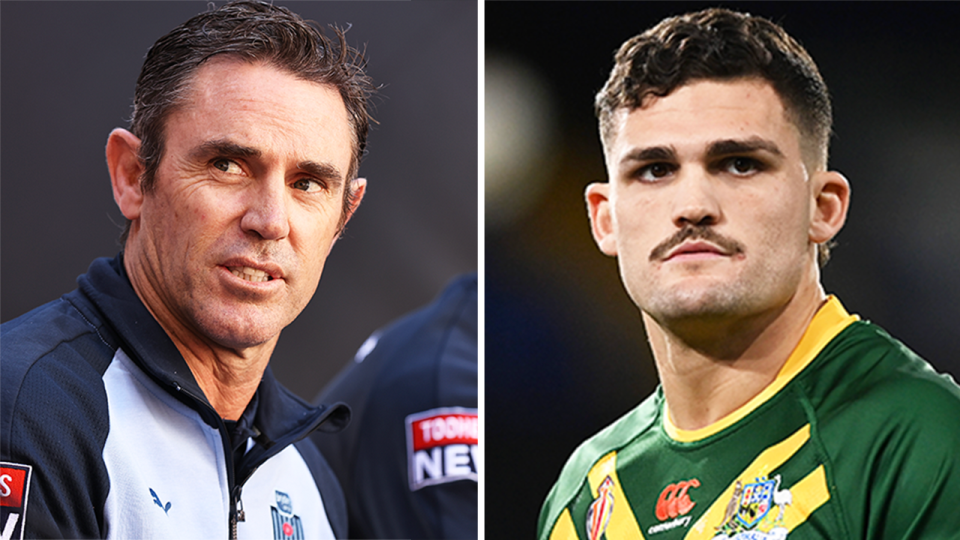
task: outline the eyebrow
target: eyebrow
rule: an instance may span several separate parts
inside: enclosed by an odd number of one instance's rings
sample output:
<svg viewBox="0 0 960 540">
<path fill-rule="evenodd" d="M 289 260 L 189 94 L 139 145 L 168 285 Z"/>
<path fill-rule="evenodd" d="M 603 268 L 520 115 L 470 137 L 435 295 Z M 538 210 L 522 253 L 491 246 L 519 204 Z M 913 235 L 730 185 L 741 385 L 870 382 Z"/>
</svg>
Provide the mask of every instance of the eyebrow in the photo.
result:
<svg viewBox="0 0 960 540">
<path fill-rule="evenodd" d="M 207 141 L 194 148 L 190 153 L 190 157 L 196 160 L 199 160 L 217 155 L 246 158 L 253 157 L 260 157 L 262 154 L 258 149 L 245 146 L 225 140 L 218 139 L 218 140 Z"/>
<path fill-rule="evenodd" d="M 752 137 L 744 140 L 732 139 L 717 140 L 708 145 L 706 156 L 712 158 L 737 154 L 748 154 L 760 151 L 765 151 L 780 157 L 785 155 L 773 141 L 757 137 Z M 637 148 L 624 155 L 620 162 L 621 169 L 633 162 L 677 161 L 677 151 L 671 146 L 653 146 L 655 147 Z"/>
<path fill-rule="evenodd" d="M 190 152 L 190 157 L 196 160 L 202 160 L 214 156 L 221 156 L 243 158 L 258 158 L 262 156 L 262 152 L 258 149 L 235 143 L 228 140 L 219 139 L 204 142 Z M 326 181 L 337 187 L 344 183 L 343 175 L 339 168 L 329 163 L 320 163 L 309 160 L 297 162 L 297 168 L 310 175 Z"/>
<path fill-rule="evenodd" d="M 297 164 L 299 169 L 316 178 L 325 180 L 330 183 L 332 188 L 337 188 L 344 183 L 343 176 L 340 170 L 334 165 L 327 163 L 319 163 L 312 161 L 304 161 Z"/>
<path fill-rule="evenodd" d="M 707 157 L 716 157 L 734 154 L 747 154 L 759 151 L 765 151 L 782 158 L 784 155 L 777 145 L 772 141 L 758 137 L 753 137 L 743 140 L 729 139 L 717 141 L 710 144 L 707 151 Z"/>
<path fill-rule="evenodd" d="M 629 151 L 620 161 L 621 166 L 631 162 L 644 161 L 672 161 L 676 160 L 676 150 L 672 147 L 660 146 L 655 147 L 639 148 Z"/>
</svg>

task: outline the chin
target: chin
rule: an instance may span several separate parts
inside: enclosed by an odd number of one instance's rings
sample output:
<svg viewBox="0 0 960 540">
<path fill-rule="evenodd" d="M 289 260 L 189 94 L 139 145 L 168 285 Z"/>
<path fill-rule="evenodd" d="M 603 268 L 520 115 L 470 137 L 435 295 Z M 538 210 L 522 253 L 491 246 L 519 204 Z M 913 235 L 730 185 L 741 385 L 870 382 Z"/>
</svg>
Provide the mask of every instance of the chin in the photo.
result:
<svg viewBox="0 0 960 540">
<path fill-rule="evenodd" d="M 203 334 L 212 341 L 226 348 L 233 349 L 244 349 L 261 345 L 275 338 L 286 325 L 278 321 L 274 317 L 257 314 L 235 314 L 229 317 L 222 317 L 212 320 L 204 320 L 198 321 L 198 326 Z"/>
<path fill-rule="evenodd" d="M 723 319 L 744 314 L 749 311 L 749 307 L 752 303 L 749 296 L 728 288 L 711 287 L 707 289 L 673 291 L 649 296 L 638 303 L 642 309 L 657 321 L 662 322 L 692 319 Z"/>
</svg>

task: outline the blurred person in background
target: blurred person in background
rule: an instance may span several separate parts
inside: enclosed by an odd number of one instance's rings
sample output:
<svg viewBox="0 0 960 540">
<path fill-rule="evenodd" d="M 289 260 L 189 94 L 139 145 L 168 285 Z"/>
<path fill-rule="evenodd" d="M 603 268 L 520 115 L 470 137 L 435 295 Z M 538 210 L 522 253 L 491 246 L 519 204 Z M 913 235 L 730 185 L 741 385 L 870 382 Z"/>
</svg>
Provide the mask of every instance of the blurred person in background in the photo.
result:
<svg viewBox="0 0 960 540">
<path fill-rule="evenodd" d="M 312 437 L 338 477 L 346 495 L 351 538 L 476 539 L 478 534 L 478 361 L 478 316 L 477 275 L 457 277 L 432 303 L 375 332 L 362 344 L 353 362 L 316 398 L 318 403 L 345 402 L 352 410 L 351 423 L 339 434 L 316 432 Z"/>
</svg>

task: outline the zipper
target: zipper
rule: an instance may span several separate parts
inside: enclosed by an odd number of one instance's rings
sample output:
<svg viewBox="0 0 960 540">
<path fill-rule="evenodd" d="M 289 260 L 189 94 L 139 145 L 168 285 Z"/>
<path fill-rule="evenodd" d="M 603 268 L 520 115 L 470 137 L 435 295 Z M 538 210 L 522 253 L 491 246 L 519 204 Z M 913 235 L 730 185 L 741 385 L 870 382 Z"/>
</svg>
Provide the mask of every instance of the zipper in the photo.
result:
<svg viewBox="0 0 960 540">
<path fill-rule="evenodd" d="M 241 498 L 242 487 L 249 478 L 258 470 L 259 466 L 283 450 L 306 437 L 317 428 L 336 407 L 330 407 L 320 416 L 324 417 L 312 425 L 304 427 L 296 431 L 297 435 L 285 437 L 273 442 L 267 450 L 257 457 L 255 464 L 248 465 L 240 479 L 233 462 L 233 454 L 229 435 L 221 417 L 204 399 L 194 394 L 175 381 L 169 381 L 174 387 L 176 393 L 181 393 L 189 397 L 197 403 L 195 410 L 205 409 L 214 415 L 218 422 L 218 427 L 223 445 L 229 485 L 231 489 L 229 517 L 229 539 L 238 540 L 238 522 L 245 522 L 245 515 Z"/>
<path fill-rule="evenodd" d="M 238 522 L 245 522 L 245 517 L 241 497 L 242 485 L 235 485 L 231 499 L 230 524 L 230 536 L 231 540 L 238 540 Z"/>
</svg>

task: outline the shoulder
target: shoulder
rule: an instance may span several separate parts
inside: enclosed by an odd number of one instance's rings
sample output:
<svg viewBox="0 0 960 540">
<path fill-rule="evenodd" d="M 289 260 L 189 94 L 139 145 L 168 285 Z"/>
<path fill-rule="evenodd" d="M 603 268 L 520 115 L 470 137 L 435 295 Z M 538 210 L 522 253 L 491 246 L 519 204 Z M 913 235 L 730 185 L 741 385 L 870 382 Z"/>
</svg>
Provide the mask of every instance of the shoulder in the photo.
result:
<svg viewBox="0 0 960 540">
<path fill-rule="evenodd" d="M 90 314 L 85 314 L 77 307 L 78 295 L 71 293 L 54 302 L 49 303 L 3 325 L 0 329 L 0 360 L 3 374 L 2 397 L 2 433 L 7 442 L 12 429 L 25 422 L 37 422 L 37 429 L 49 424 L 49 420 L 55 417 L 69 416 L 91 408 L 91 393 L 95 402 L 105 404 L 101 378 L 115 352 L 100 331 L 100 322 Z"/>
<path fill-rule="evenodd" d="M 14 366 L 26 365 L 58 348 L 97 331 L 100 322 L 96 316 L 86 316 L 77 306 L 87 304 L 79 292 L 75 291 L 56 300 L 36 308 L 0 326 L 0 348 L 5 368 L 10 369 Z"/>
<path fill-rule="evenodd" d="M 859 322 L 852 325 L 825 348 L 823 362 L 817 362 L 816 369 L 809 377 L 808 390 L 815 401 L 823 402 L 823 409 L 828 411 L 836 409 L 838 414 L 862 413 L 867 415 L 863 420 L 882 417 L 885 423 L 899 420 L 926 426 L 951 426 L 960 430 L 960 388 L 949 375 L 937 373 L 930 364 L 879 327 L 867 322 Z"/>
<path fill-rule="evenodd" d="M 100 458 L 109 429 L 108 404 L 102 378 L 115 353 L 98 331 L 99 321 L 94 320 L 75 305 L 76 294 L 72 293 L 7 323 L 0 330 L 0 361 L 3 379 L 0 391 L 0 450 L 3 460 L 29 467 L 33 470 L 26 534 L 78 536 L 98 536 L 101 531 L 103 502 L 109 489 L 105 466 Z"/>
<path fill-rule="evenodd" d="M 643 434 L 655 428 L 660 409 L 661 398 L 658 391 L 629 412 L 580 445 L 570 457 L 561 472 L 559 478 L 550 491 L 541 510 L 539 528 L 541 538 L 549 534 L 550 529 L 560 516 L 564 509 L 580 491 L 593 465 L 610 452 L 619 451 Z"/>
<path fill-rule="evenodd" d="M 960 420 L 960 389 L 950 376 L 937 373 L 926 361 L 878 327 L 869 323 L 858 323 L 840 335 L 825 351 L 827 357 L 810 376 L 813 381 L 808 388 L 809 396 L 817 412 L 818 436 L 833 466 L 833 477 L 852 526 L 879 529 L 902 532 L 904 537 L 944 537 L 940 533 L 960 526 L 960 516 L 942 494 L 960 492 Z"/>
</svg>

